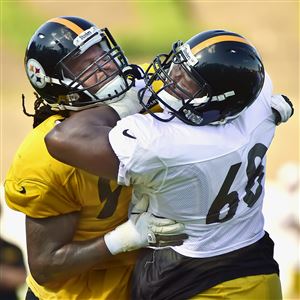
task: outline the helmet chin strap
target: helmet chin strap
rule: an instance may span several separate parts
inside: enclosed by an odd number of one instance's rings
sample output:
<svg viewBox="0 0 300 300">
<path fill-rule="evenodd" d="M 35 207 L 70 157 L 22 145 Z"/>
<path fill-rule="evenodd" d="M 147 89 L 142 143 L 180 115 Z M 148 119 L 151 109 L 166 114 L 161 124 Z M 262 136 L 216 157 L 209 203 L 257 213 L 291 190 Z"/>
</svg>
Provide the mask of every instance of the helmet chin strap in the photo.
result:
<svg viewBox="0 0 300 300">
<path fill-rule="evenodd" d="M 51 106 L 51 109 L 57 111 L 63 110 L 78 111 L 97 106 L 101 103 L 101 98 L 106 98 L 106 97 L 115 95 L 125 90 L 126 86 L 125 80 L 119 75 L 107 83 L 93 95 L 87 90 L 82 91 L 90 97 L 96 100 L 96 96 L 100 101 L 89 104 L 82 106 L 72 106 L 72 104 L 68 105 L 59 103 L 49 103 L 45 100 L 45 104 Z M 113 99 L 104 101 L 102 102 L 108 104 L 120 101 L 124 97 L 126 93 L 122 93 L 121 95 L 113 98 Z M 61 82 L 57 79 L 48 77 L 48 81 L 54 83 L 61 85 Z M 70 84 L 71 80 L 65 77 L 63 83 L 67 85 Z M 77 89 L 83 89 L 83 86 L 78 86 Z"/>
<path fill-rule="evenodd" d="M 92 94 L 87 90 L 82 91 L 89 96 L 91 98 L 95 98 L 95 100 L 103 98 L 107 98 L 108 96 L 112 96 L 117 94 L 120 93 L 126 89 L 126 83 L 124 79 L 120 76 L 118 75 L 110 81 L 108 82 L 102 87 L 94 94 Z M 124 96 L 124 92 L 123 94 L 110 100 L 103 101 L 106 103 L 112 103 L 121 100 Z M 63 81 L 66 85 L 70 84 L 71 80 L 70 79 L 65 77 Z M 77 86 L 77 89 L 84 89 L 82 85 L 78 85 L 80 86 Z M 53 78 L 51 82 L 54 82 Z M 57 80 L 59 84 L 61 83 Z"/>
<path fill-rule="evenodd" d="M 170 94 L 164 90 L 163 90 L 159 92 L 158 95 L 161 99 L 164 103 L 160 102 L 162 101 L 159 101 L 159 104 L 161 108 L 165 110 L 169 110 L 167 106 L 163 104 L 165 103 L 166 104 L 172 108 L 177 111 L 181 109 L 183 105 L 182 101 L 174 96 Z M 191 101 L 188 103 L 193 104 L 200 104 L 205 103 L 208 101 L 208 97 L 206 96 L 199 98 L 195 98 Z"/>
<path fill-rule="evenodd" d="M 120 93 L 126 89 L 126 85 L 125 81 L 120 75 L 117 76 L 107 83 L 96 92 L 95 95 L 98 99 L 105 98 L 111 96 L 113 96 L 119 93 Z M 120 100 L 124 97 L 124 92 L 123 94 L 110 100 L 104 102 L 107 103 L 111 103 L 116 102 Z"/>
<path fill-rule="evenodd" d="M 161 102 L 158 98 L 159 106 L 164 110 L 170 111 L 171 110 L 167 107 L 169 106 L 175 110 L 178 111 L 182 106 L 182 101 L 181 101 L 172 95 L 168 93 L 164 90 L 162 90 L 157 94 L 162 101 Z"/>
<path fill-rule="evenodd" d="M 168 107 L 168 106 L 177 111 L 181 109 L 183 105 L 182 101 L 178 99 L 164 90 L 163 90 L 158 93 L 158 95 L 163 102 L 162 102 L 158 100 L 160 106 L 163 110 L 168 111 L 166 112 L 171 111 Z M 229 116 L 217 121 L 209 123 L 212 125 L 220 125 L 225 124 L 225 123 L 238 117 L 246 108 L 245 107 L 242 111 L 233 116 Z M 231 96 L 235 94 L 233 90 L 228 92 L 217 96 L 212 97 L 212 101 L 222 101 Z M 209 98 L 208 96 L 206 96 L 199 98 L 195 98 L 191 101 L 189 101 L 189 104 L 195 104 L 199 105 L 207 102 Z"/>
</svg>

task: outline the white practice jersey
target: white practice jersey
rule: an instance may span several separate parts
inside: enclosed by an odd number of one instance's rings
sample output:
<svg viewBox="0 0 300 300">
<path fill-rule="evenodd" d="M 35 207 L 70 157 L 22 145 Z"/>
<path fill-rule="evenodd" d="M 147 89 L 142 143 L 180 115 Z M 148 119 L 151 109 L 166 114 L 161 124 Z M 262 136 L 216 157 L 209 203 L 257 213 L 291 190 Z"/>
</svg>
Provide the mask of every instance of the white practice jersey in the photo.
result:
<svg viewBox="0 0 300 300">
<path fill-rule="evenodd" d="M 133 201 L 140 199 L 142 195 L 147 194 L 150 200 L 149 211 L 155 215 L 173 219 L 184 223 L 189 238 L 180 246 L 173 247 L 173 249 L 183 255 L 191 257 L 208 257 L 223 254 L 250 245 L 264 236 L 262 206 L 264 192 L 266 152 L 274 135 L 275 125 L 270 103 L 272 92 L 272 85 L 270 80 L 267 76 L 263 89 L 256 101 L 237 118 L 223 125 L 191 126 L 184 123 L 176 118 L 169 122 L 162 122 L 157 120 L 150 115 L 143 115 L 137 114 L 123 119 L 118 122 L 116 127 L 112 129 L 109 136 L 112 147 L 120 161 L 118 183 L 124 185 L 134 185 Z"/>
</svg>

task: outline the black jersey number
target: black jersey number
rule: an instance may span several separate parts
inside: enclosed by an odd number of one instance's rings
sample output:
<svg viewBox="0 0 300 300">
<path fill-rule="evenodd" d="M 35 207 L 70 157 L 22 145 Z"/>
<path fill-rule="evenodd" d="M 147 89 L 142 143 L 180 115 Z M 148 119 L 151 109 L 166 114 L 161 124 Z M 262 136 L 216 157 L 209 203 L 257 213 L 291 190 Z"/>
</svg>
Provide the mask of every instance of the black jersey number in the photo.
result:
<svg viewBox="0 0 300 300">
<path fill-rule="evenodd" d="M 117 186 L 116 190 L 112 190 L 109 183 L 109 180 L 99 178 L 98 183 L 98 193 L 100 201 L 102 204 L 105 200 L 106 201 L 104 206 L 97 217 L 99 219 L 104 219 L 109 217 L 112 216 L 116 209 L 118 203 L 118 199 L 120 195 L 122 187 L 121 186 Z"/>
<path fill-rule="evenodd" d="M 209 224 L 217 222 L 224 222 L 230 220 L 234 216 L 238 206 L 239 200 L 238 193 L 235 191 L 229 192 L 231 186 L 235 179 L 239 169 L 242 163 L 241 162 L 231 166 L 228 172 L 219 192 L 217 196 L 213 202 L 209 210 L 208 214 L 206 218 L 206 223 Z M 256 143 L 250 150 L 248 154 L 247 165 L 246 172 L 248 180 L 247 184 L 245 188 L 246 194 L 242 200 L 250 207 L 254 205 L 259 198 L 261 194 L 263 189 L 261 183 L 264 176 L 264 167 L 262 164 L 262 160 L 267 150 L 266 146 L 260 143 Z M 221 210 L 228 208 L 227 214 L 221 217 Z M 260 159 L 260 163 L 256 167 L 255 161 L 256 157 Z M 255 191 L 252 190 L 254 187 Z"/>
</svg>

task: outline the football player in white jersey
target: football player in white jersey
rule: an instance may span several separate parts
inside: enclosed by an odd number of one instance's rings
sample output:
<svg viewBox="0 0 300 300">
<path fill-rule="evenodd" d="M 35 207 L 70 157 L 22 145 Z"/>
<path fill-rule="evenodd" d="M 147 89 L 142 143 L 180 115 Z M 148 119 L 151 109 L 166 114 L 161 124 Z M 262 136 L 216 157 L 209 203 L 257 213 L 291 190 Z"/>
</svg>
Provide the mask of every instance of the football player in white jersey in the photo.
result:
<svg viewBox="0 0 300 300">
<path fill-rule="evenodd" d="M 266 152 L 274 136 L 275 124 L 286 121 L 293 113 L 292 103 L 284 96 L 278 95 L 272 96 L 272 83 L 254 46 L 241 35 L 223 30 L 212 30 L 197 34 L 186 42 L 176 42 L 169 54 L 156 56 L 151 66 L 153 70 L 145 78 L 146 86 L 139 91 L 140 102 L 145 108 L 149 94 L 155 97 L 163 109 L 163 113 L 136 114 L 121 119 L 111 107 L 104 106 L 81 112 L 58 125 L 46 137 L 46 143 L 49 153 L 57 159 L 108 179 L 117 179 L 120 185 L 133 185 L 133 201 L 149 198 L 149 211 L 156 216 L 169 218 L 184 223 L 188 238 L 181 246 L 145 249 L 136 266 L 132 295 L 132 299 L 197 299 L 216 298 L 239 299 L 281 299 L 281 293 L 278 264 L 273 258 L 273 242 L 264 230 L 264 219 L 262 213 L 266 167 Z M 131 237 L 124 226 L 120 226 L 105 236 L 105 242 L 112 255 L 123 243 L 123 251 L 129 251 L 126 245 Z M 153 90 L 153 84 L 159 80 L 163 83 L 159 91 Z"/>
</svg>

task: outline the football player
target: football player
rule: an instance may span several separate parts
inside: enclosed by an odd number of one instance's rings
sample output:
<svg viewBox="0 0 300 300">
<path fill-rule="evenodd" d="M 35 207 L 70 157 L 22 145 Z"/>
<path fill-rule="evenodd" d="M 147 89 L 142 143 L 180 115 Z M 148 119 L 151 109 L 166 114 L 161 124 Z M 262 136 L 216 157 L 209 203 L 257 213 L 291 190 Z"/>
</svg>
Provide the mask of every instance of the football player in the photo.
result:
<svg viewBox="0 0 300 300">
<path fill-rule="evenodd" d="M 106 234 L 122 223 L 127 232 L 119 232 L 120 245 L 115 245 L 115 253 L 137 249 L 149 244 L 148 239 L 154 244 L 157 232 L 158 244 L 178 244 L 182 243 L 176 234 L 182 231 L 183 225 L 166 219 L 157 218 L 146 212 L 147 206 L 147 199 L 133 209 L 135 217 L 128 220 L 128 205 L 131 200 L 131 188 L 119 186 L 116 181 L 112 181 L 89 174 L 83 170 L 73 168 L 54 159 L 48 154 L 44 141 L 45 135 L 57 124 L 76 112 L 108 103 L 122 116 L 122 105 L 126 106 L 126 113 L 135 113 L 142 109 L 137 100 L 135 86 L 135 77 L 142 77 L 137 67 L 129 63 L 108 29 L 101 29 L 88 21 L 77 17 L 57 17 L 46 22 L 34 33 L 27 47 L 25 57 L 25 66 L 28 78 L 36 93 L 34 121 L 34 128 L 25 139 L 16 154 L 5 181 L 5 192 L 7 204 L 12 208 L 26 214 L 26 231 L 28 259 L 30 271 L 27 281 L 29 288 L 26 299 L 129 299 L 129 282 L 136 257 L 135 251 L 113 256 L 108 250 L 104 240 Z M 104 117 L 108 122 L 111 117 Z"/>
<path fill-rule="evenodd" d="M 120 120 L 111 107 L 105 106 L 78 113 L 55 127 L 46 137 L 46 144 L 50 154 L 59 160 L 103 177 L 118 180 L 119 185 L 133 185 L 135 198 L 149 197 L 149 211 L 157 216 L 170 218 L 184 223 L 188 239 L 178 246 L 144 250 L 136 265 L 133 282 L 133 299 L 219 299 L 281 299 L 281 293 L 278 264 L 273 257 L 273 242 L 264 230 L 262 208 L 266 167 L 266 153 L 274 136 L 275 124 L 286 121 L 293 113 L 292 105 L 287 97 L 279 95 L 272 96 L 272 84 L 256 48 L 245 38 L 239 34 L 223 30 L 210 30 L 196 35 L 184 43 L 180 41 L 174 44 L 170 54 L 156 56 L 152 64 L 153 74 L 145 77 L 146 86 L 139 91 L 140 103 L 145 106 L 145 96 L 150 92 L 164 109 L 163 113 L 137 114 L 126 117 Z M 112 231 L 105 237 L 108 248 L 113 254 L 118 234 Z M 102 118 L 106 115 L 115 115 L 116 127 Z M 151 85 L 159 79 L 163 84 L 156 92 Z"/>
</svg>

